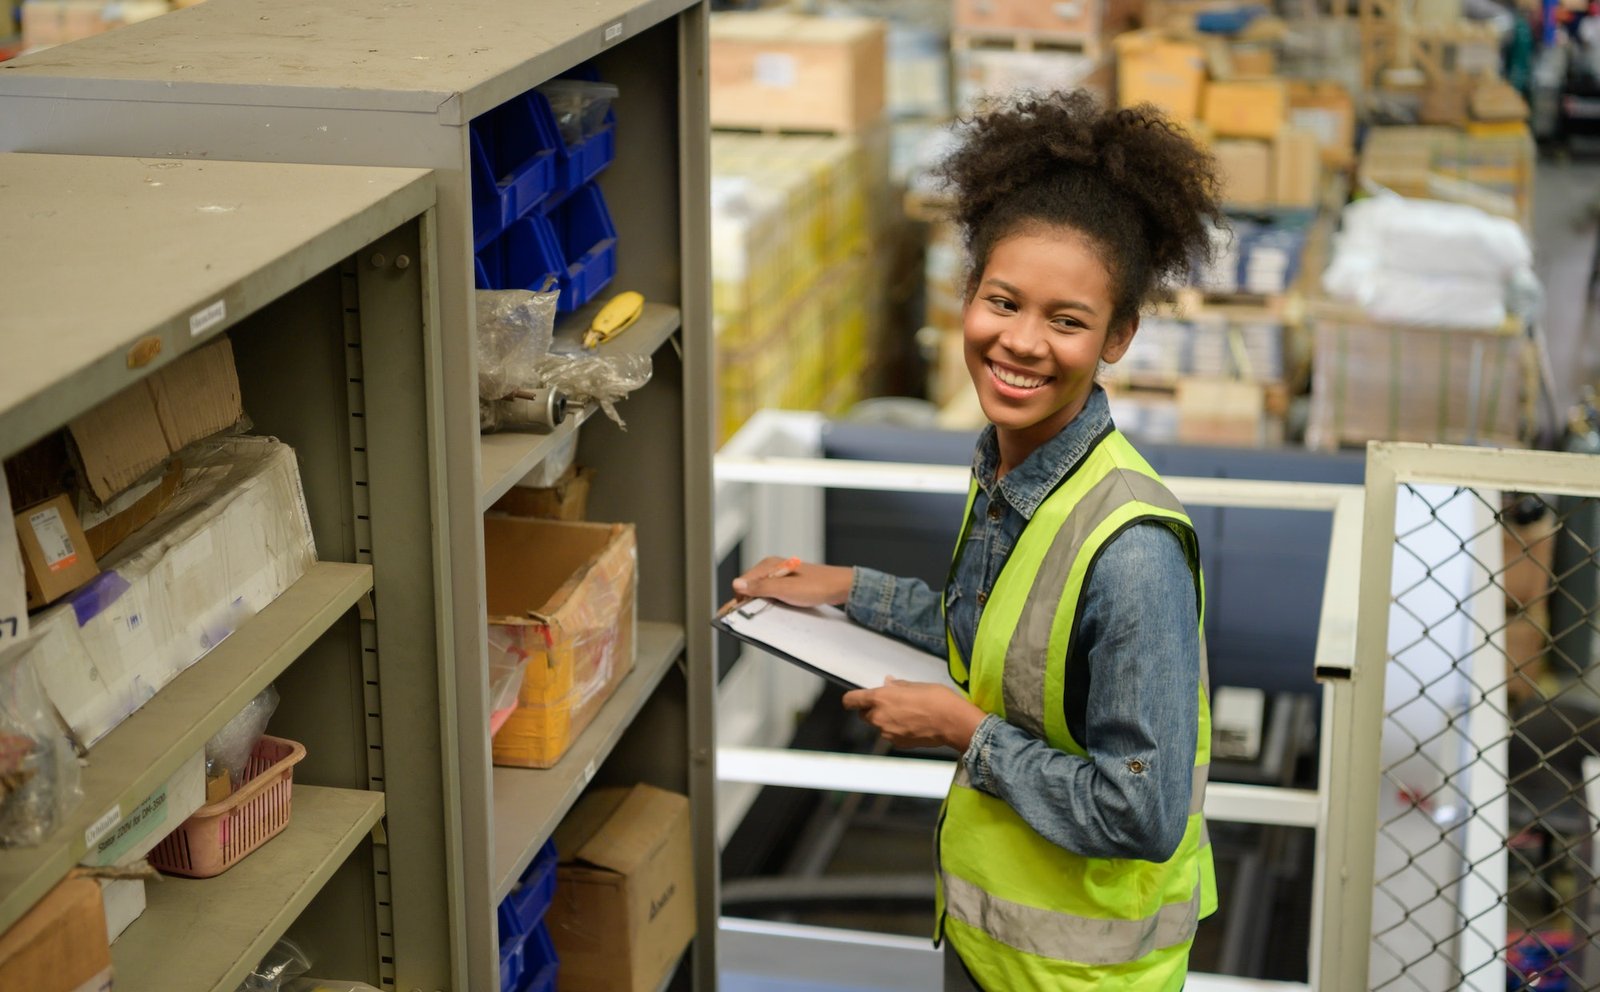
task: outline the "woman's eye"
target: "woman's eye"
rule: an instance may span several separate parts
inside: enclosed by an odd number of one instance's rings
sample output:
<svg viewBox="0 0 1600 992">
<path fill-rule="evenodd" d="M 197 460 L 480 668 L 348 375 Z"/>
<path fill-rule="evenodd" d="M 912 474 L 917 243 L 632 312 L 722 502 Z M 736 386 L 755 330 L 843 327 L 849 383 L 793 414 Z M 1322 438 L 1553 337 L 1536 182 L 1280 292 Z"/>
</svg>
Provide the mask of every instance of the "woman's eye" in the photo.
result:
<svg viewBox="0 0 1600 992">
<path fill-rule="evenodd" d="M 1058 330 L 1070 331 L 1079 329 L 1083 326 L 1081 322 L 1073 318 L 1067 317 L 1058 317 L 1054 319 L 1053 324 Z"/>
<path fill-rule="evenodd" d="M 1008 299 L 1003 297 L 990 297 L 989 301 L 995 308 L 1004 312 L 1011 312 L 1016 309 L 1016 305 Z"/>
</svg>

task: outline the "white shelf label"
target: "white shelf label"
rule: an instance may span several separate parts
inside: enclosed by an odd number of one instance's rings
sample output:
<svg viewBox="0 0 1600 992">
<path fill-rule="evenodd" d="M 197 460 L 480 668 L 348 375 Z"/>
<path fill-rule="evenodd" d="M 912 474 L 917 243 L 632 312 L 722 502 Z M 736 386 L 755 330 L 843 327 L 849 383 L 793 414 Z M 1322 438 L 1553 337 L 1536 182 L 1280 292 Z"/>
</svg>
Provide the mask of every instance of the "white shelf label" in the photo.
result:
<svg viewBox="0 0 1600 992">
<path fill-rule="evenodd" d="M 59 511 L 56 507 L 49 507 L 29 515 L 29 522 L 43 554 L 46 566 L 54 573 L 71 567 L 77 561 L 78 551 L 68 533 Z"/>
<path fill-rule="evenodd" d="M 607 26 L 604 30 L 603 39 L 603 43 L 610 43 L 620 38 L 623 32 L 623 23 L 620 21 Z"/>
<path fill-rule="evenodd" d="M 119 804 L 114 804 L 85 830 L 85 844 L 88 849 L 93 850 L 101 839 L 117 826 L 122 817 Z"/>
<path fill-rule="evenodd" d="M 189 322 L 191 336 L 197 336 L 222 323 L 226 318 L 226 308 L 224 300 L 220 299 L 191 315 Z"/>
<path fill-rule="evenodd" d="M 592 760 L 586 764 L 584 771 L 584 784 L 587 785 L 594 777 L 596 773 L 596 763 Z"/>
<path fill-rule="evenodd" d="M 772 88 L 793 88 L 796 84 L 798 73 L 796 60 L 793 56 L 785 53 L 758 53 L 754 61 L 754 77 L 757 84 Z"/>
</svg>

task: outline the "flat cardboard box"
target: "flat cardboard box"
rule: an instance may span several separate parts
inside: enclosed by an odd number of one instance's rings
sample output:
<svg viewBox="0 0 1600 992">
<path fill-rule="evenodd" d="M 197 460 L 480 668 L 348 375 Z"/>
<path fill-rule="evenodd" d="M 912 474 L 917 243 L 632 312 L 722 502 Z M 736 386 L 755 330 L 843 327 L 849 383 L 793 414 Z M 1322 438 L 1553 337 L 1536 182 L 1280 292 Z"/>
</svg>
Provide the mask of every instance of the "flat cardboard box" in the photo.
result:
<svg viewBox="0 0 1600 992">
<path fill-rule="evenodd" d="M 71 422 L 69 427 L 84 480 L 98 501 L 105 502 L 130 487 L 184 446 L 228 428 L 238 421 L 242 412 L 239 386 L 231 345 L 225 336 L 186 354 Z"/>
<path fill-rule="evenodd" d="M 1176 122 L 1186 125 L 1198 118 L 1202 92 L 1205 86 L 1206 64 L 1205 53 L 1199 45 L 1184 41 L 1169 40 L 1149 30 L 1124 33 L 1116 39 L 1118 106 L 1127 107 L 1150 102 Z"/>
<path fill-rule="evenodd" d="M 170 506 L 104 563 L 104 572 L 72 599 L 36 616 L 29 658 L 59 714 L 85 747 L 94 743 L 303 575 L 317 558 L 293 449 L 268 437 L 222 438 L 191 450 L 186 457 L 184 482 Z"/>
<path fill-rule="evenodd" d="M 62 494 L 45 502 L 21 509 L 14 517 L 14 528 L 23 557 L 27 607 L 31 609 L 42 608 L 75 591 L 98 575 L 99 569 L 69 496 Z"/>
<path fill-rule="evenodd" d="M 1294 80 L 1288 82 L 1289 123 L 1296 128 L 1311 131 L 1317 135 L 1323 163 L 1331 167 L 1344 167 L 1353 160 L 1355 118 L 1354 105 L 1349 93 L 1342 85 L 1334 82 L 1310 82 Z"/>
<path fill-rule="evenodd" d="M 636 536 L 632 524 L 582 523 L 490 515 L 484 517 L 490 669 L 510 669 L 516 659 L 527 658 L 516 707 L 492 739 L 495 764 L 545 768 L 556 763 L 633 668 L 636 620 Z"/>
<path fill-rule="evenodd" d="M 1261 383 L 1238 380 L 1190 377 L 1178 381 L 1176 392 L 1178 412 L 1178 442 L 1183 443 L 1252 447 L 1262 443 L 1265 418 L 1265 396 Z"/>
<path fill-rule="evenodd" d="M 1314 208 L 1318 204 L 1321 176 L 1321 159 L 1319 141 L 1314 133 L 1294 128 L 1285 128 L 1278 136 L 1273 149 L 1274 182 L 1272 192 L 1273 201 L 1278 207 L 1301 208 Z"/>
<path fill-rule="evenodd" d="M 1274 202 L 1271 146 L 1267 142 L 1242 140 L 1222 140 L 1214 143 L 1212 147 L 1223 182 L 1223 201 L 1230 206 L 1252 208 L 1269 206 Z"/>
<path fill-rule="evenodd" d="M 556 848 L 563 855 L 547 920 L 560 963 L 560 986 L 566 992 L 654 992 L 695 935 L 695 895 L 689 802 L 684 796 L 641 783 L 630 788 L 601 788 L 587 793 L 554 833 Z"/>
<path fill-rule="evenodd" d="M 710 117 L 713 127 L 853 132 L 877 123 L 884 113 L 886 30 L 884 22 L 865 18 L 815 18 L 780 12 L 715 14 L 710 29 Z"/>
<path fill-rule="evenodd" d="M 571 521 L 583 521 L 586 516 L 588 498 L 594 474 L 593 469 L 573 465 L 552 487 L 515 486 L 494 504 L 491 510 L 513 516 Z"/>
<path fill-rule="evenodd" d="M 1270 140 L 1275 137 L 1286 121 L 1288 112 L 1288 97 L 1285 82 L 1277 79 L 1257 80 L 1215 80 L 1205 88 L 1203 119 L 1210 130 L 1219 137 L 1257 138 Z"/>
<path fill-rule="evenodd" d="M 147 905 L 144 879 L 133 878 L 129 879 L 99 879 L 109 942 L 114 943 L 143 912 Z"/>
<path fill-rule="evenodd" d="M 78 508 L 91 551 L 97 560 L 103 560 L 140 528 L 154 520 L 173 500 L 182 481 L 183 469 L 181 459 L 173 458 L 159 475 L 121 494 L 102 507 L 94 507 L 91 500 L 81 498 Z"/>
<path fill-rule="evenodd" d="M 110 950 L 100 885 L 94 880 L 80 877 L 63 880 L 0 936 L 0 989 L 33 992 L 110 992 L 112 987 Z"/>
</svg>

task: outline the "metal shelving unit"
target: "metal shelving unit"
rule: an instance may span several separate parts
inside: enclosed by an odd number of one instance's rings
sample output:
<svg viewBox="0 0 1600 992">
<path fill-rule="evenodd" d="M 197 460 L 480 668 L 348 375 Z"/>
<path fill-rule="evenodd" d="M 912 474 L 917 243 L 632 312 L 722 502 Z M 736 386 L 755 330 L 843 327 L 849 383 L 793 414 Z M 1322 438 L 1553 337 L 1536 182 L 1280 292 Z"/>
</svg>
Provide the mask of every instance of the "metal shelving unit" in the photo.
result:
<svg viewBox="0 0 1600 992">
<path fill-rule="evenodd" d="M 440 758 L 436 714 L 451 695 L 452 670 L 440 662 L 437 610 L 442 541 L 427 538 L 444 498 L 429 423 L 438 395 L 425 373 L 438 362 L 434 244 L 435 179 L 428 171 L 52 154 L 0 154 L 0 266 L 7 288 L 0 321 L 0 457 L 7 457 L 191 350 L 225 334 L 234 348 L 243 406 L 258 434 L 276 436 L 295 450 L 319 563 L 90 749 L 82 779 L 83 799 L 40 846 L 0 850 L 0 930 L 11 924 L 83 857 L 87 825 L 133 811 L 263 687 L 273 682 L 282 698 L 270 730 L 307 746 L 296 772 L 289 828 L 217 878 L 152 883 L 147 908 L 112 949 L 119 983 L 135 988 L 232 990 L 277 938 L 291 933 L 327 972 L 393 985 L 397 922 L 390 908 L 397 892 L 414 893 L 417 913 L 399 923 L 440 934 L 431 948 L 425 931 L 408 948 L 420 981 L 449 980 L 450 881 L 444 791 L 455 770 Z"/>
<path fill-rule="evenodd" d="M 712 381 L 708 238 L 707 3 L 703 0 L 465 0 L 447 5 L 395 4 L 382 0 L 210 0 L 205 4 L 0 66 L 0 146 L 28 150 L 433 169 L 438 181 L 437 238 L 440 352 L 426 379 L 440 385 L 430 420 L 446 502 L 432 527 L 442 545 L 440 626 L 450 675 L 436 738 L 450 768 L 447 819 L 453 913 L 437 930 L 453 949 L 452 972 L 412 971 L 413 961 L 433 962 L 439 949 L 405 914 L 429 914 L 412 893 L 394 893 L 396 988 L 483 989 L 497 986 L 496 904 L 508 877 L 588 784 L 645 781 L 689 794 L 694 816 L 698 937 L 676 984 L 714 988 L 718 853 L 714 819 L 714 684 L 710 616 L 714 606 L 711 509 Z M 653 306 L 612 346 L 654 354 L 654 378 L 620 407 L 629 429 L 582 415 L 552 434 L 478 436 L 468 123 L 501 103 L 581 64 L 619 87 L 615 161 L 598 177 L 618 232 L 616 290 L 639 290 Z M 579 433 L 578 460 L 596 471 L 589 516 L 635 523 L 639 542 L 639 614 L 644 632 L 634 674 L 563 763 L 537 777 L 493 770 L 489 747 L 482 510 L 574 432 Z M 523 802 L 521 787 L 538 794 L 530 819 L 500 815 Z M 393 839 L 406 819 L 390 801 L 388 819 Z M 581 328 L 582 314 L 563 324 L 566 334 Z"/>
</svg>

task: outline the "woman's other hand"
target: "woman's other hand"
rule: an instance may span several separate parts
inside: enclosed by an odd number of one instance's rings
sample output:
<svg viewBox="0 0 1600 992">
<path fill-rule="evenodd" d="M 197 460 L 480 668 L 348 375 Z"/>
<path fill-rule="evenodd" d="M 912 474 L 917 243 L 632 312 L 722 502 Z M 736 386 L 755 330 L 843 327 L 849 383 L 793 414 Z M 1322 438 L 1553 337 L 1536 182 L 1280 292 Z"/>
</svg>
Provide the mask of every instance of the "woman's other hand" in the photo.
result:
<svg viewBox="0 0 1600 992">
<path fill-rule="evenodd" d="M 965 753 L 975 731 L 986 715 L 984 711 L 950 688 L 930 683 L 904 681 L 891 678 L 880 688 L 854 690 L 843 695 L 843 704 L 847 709 L 856 710 L 864 721 L 876 728 L 884 738 L 899 747 L 927 747 L 944 745 Z"/>
<path fill-rule="evenodd" d="M 850 567 L 825 565 L 769 556 L 732 582 L 732 589 L 738 596 L 768 598 L 801 607 L 844 604 L 848 599 L 854 572 Z"/>
</svg>

